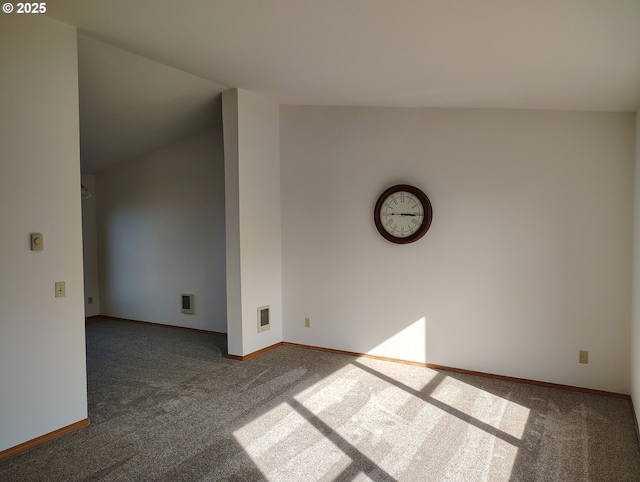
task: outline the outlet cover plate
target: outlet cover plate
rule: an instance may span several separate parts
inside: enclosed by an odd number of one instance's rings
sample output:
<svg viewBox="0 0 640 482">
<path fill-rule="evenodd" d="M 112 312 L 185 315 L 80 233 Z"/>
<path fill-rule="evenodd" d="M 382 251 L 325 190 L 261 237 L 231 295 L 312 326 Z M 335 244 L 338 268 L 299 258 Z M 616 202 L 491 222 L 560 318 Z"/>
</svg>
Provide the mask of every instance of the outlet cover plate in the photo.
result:
<svg viewBox="0 0 640 482">
<path fill-rule="evenodd" d="M 63 281 L 57 281 L 59 282 L 55 282 L 55 296 L 56 298 L 61 297 L 65 297 L 66 295 L 66 291 L 65 282 Z"/>
<path fill-rule="evenodd" d="M 579 363 L 586 364 L 588 364 L 588 351 L 584 350 L 580 350 L 579 353 Z"/>
</svg>

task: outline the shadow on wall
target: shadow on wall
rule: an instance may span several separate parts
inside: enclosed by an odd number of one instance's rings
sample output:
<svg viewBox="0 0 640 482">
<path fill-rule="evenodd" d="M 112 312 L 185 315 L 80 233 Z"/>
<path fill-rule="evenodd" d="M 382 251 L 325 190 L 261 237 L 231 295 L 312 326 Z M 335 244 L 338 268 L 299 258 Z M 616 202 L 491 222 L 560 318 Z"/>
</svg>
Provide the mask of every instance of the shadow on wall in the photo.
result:
<svg viewBox="0 0 640 482">
<path fill-rule="evenodd" d="M 224 167 L 221 129 L 217 128 L 194 135 L 140 158 L 116 166 L 96 176 L 97 192 L 97 237 L 100 284 L 100 313 L 109 316 L 226 333 L 226 257 L 224 217 Z M 187 315 L 182 313 L 181 293 L 194 294 L 194 313 Z"/>
</svg>

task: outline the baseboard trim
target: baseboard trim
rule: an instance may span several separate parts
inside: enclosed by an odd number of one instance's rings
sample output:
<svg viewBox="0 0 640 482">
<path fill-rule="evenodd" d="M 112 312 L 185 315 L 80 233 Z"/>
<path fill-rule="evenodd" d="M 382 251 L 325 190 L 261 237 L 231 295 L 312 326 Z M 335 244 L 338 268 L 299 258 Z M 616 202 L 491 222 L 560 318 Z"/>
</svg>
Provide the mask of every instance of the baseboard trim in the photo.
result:
<svg viewBox="0 0 640 482">
<path fill-rule="evenodd" d="M 91 423 L 88 418 L 87 418 L 38 437 L 0 452 L 0 460 L 13 456 L 47 442 L 87 426 Z"/>
<path fill-rule="evenodd" d="M 275 344 L 243 356 L 227 354 L 226 358 L 239 361 L 245 361 L 255 357 L 266 352 L 276 348 L 286 343 L 283 342 L 279 342 Z"/>
<path fill-rule="evenodd" d="M 93 316 L 84 318 L 86 319 L 99 317 L 121 321 L 135 323 L 142 323 L 150 325 L 186 330 L 212 334 L 220 336 L 227 336 L 227 333 L 208 330 L 200 329 L 196 328 L 165 324 L 155 322 L 151 322 L 142 320 L 136 320 L 105 315 L 97 315 Z"/>
<path fill-rule="evenodd" d="M 629 400 L 629 402 L 632 413 L 634 425 L 635 427 L 637 440 L 639 445 L 640 445 L 640 428 L 638 424 L 638 419 L 637 419 L 635 410 L 632 397 L 630 395 Z"/>
<path fill-rule="evenodd" d="M 553 383 L 488 373 L 440 365 L 405 360 L 360 353 L 301 344 L 289 342 L 282 342 L 282 345 L 302 348 L 357 357 L 360 357 L 424 367 L 436 370 L 452 371 L 458 373 L 466 374 L 520 383 L 580 392 L 624 399 L 631 400 L 630 395 L 587 388 Z"/>
<path fill-rule="evenodd" d="M 307 345 L 289 342 L 283 342 L 283 345 L 296 347 L 314 350 L 351 356 L 375 359 L 379 360 L 416 366 L 427 367 L 428 364 L 420 362 L 416 362 L 407 360 L 385 357 L 380 356 L 348 351 L 316 346 L 311 345 Z"/>
<path fill-rule="evenodd" d="M 554 388 L 605 396 L 630 400 L 630 395 L 619 393 L 568 385 L 554 383 L 508 376 L 475 371 L 457 368 L 431 364 L 426 364 L 427 367 L 438 370 L 452 371 L 454 372 L 479 376 L 489 378 L 499 379 L 500 380 L 539 386 L 550 388 Z"/>
<path fill-rule="evenodd" d="M 501 375 L 433 364 L 367 354 L 329 348 L 283 341 L 243 356 L 227 354 L 226 358 L 239 361 L 246 361 L 268 351 L 276 348 L 280 346 L 291 346 L 308 349 L 357 357 L 361 357 L 430 368 L 436 370 L 442 370 L 502 380 L 551 388 L 555 388 L 592 394 L 624 399 L 631 401 L 631 396 L 627 394 L 605 391 L 587 388 L 541 381 Z M 134 320 L 104 315 L 98 315 L 100 317 L 135 323 L 142 323 L 173 328 L 203 332 L 227 337 L 226 333 L 212 331 L 157 323 L 139 320 Z M 640 442 L 640 429 L 636 419 L 636 430 Z"/>
</svg>

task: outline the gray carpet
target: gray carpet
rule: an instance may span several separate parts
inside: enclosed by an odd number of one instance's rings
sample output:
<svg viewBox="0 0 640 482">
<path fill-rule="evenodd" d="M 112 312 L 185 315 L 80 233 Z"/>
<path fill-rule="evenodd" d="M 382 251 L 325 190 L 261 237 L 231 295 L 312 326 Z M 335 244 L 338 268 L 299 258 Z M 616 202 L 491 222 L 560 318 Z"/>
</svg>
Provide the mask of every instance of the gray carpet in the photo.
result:
<svg viewBox="0 0 640 482">
<path fill-rule="evenodd" d="M 225 359 L 226 343 L 223 336 L 95 317 L 87 322 L 87 348 L 90 426 L 0 462 L 0 481 L 144 480 L 325 481 L 640 481 L 640 457 L 629 402 L 621 399 L 496 380 L 388 362 L 284 346 L 244 362 Z"/>
</svg>

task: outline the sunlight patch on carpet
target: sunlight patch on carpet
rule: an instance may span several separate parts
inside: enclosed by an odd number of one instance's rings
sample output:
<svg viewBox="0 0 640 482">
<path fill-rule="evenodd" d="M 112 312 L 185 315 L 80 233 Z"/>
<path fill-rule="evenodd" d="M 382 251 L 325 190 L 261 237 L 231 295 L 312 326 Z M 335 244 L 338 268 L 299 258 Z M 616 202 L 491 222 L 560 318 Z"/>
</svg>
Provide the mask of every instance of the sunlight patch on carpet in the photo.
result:
<svg viewBox="0 0 640 482">
<path fill-rule="evenodd" d="M 433 391 L 432 397 L 437 400 L 484 423 L 518 439 L 522 439 L 529 419 L 530 412 L 528 408 L 513 402 L 509 400 L 509 395 L 501 397 L 456 379 L 447 376 L 443 382 Z"/>
<path fill-rule="evenodd" d="M 277 406 L 233 432 L 234 437 L 252 459 L 257 460 L 271 449 L 304 425 L 308 423 L 301 415 L 296 412 L 292 412 L 291 408 L 288 404 L 283 402 Z"/>
</svg>

